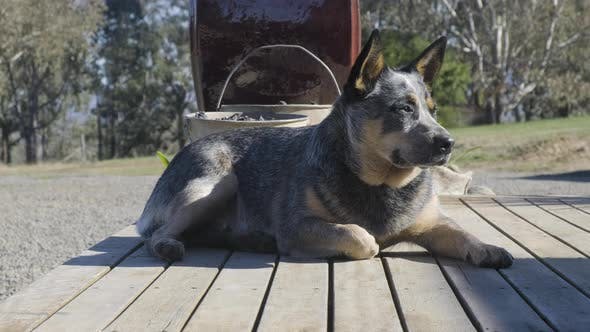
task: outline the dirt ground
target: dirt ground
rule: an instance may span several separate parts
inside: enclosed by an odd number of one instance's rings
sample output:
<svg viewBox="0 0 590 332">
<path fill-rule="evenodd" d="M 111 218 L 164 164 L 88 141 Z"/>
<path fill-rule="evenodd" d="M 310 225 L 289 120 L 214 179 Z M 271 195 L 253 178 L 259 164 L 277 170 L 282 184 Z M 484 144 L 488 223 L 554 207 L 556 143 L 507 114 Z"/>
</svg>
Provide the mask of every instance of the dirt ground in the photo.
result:
<svg viewBox="0 0 590 332">
<path fill-rule="evenodd" d="M 2 232 L 0 239 L 0 300 L 14 293 L 62 262 L 77 254 L 109 235 L 134 222 L 139 216 L 158 176 L 120 176 L 104 175 L 39 177 L 6 175 L 0 177 L 0 228 Z M 573 195 L 581 195 L 590 196 L 590 170 L 574 172 L 553 174 L 523 173 L 475 172 L 474 183 L 489 186 L 498 194 Z"/>
</svg>

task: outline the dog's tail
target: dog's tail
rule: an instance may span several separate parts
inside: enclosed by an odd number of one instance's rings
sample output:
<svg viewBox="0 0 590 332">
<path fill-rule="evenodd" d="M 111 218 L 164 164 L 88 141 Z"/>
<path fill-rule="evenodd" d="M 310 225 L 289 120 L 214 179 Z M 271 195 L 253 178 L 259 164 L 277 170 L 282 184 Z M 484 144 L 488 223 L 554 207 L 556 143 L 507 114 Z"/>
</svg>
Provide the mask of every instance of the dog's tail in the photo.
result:
<svg viewBox="0 0 590 332">
<path fill-rule="evenodd" d="M 158 228 L 155 223 L 152 223 L 153 219 L 151 216 L 147 216 L 143 213 L 142 215 L 138 220 L 136 223 L 136 229 L 139 234 L 144 238 L 149 238 L 157 229 Z"/>
<path fill-rule="evenodd" d="M 140 218 L 136 221 L 136 229 L 139 234 L 144 238 L 150 238 L 157 229 L 161 227 L 163 223 L 163 219 L 158 211 L 163 210 L 157 206 L 155 206 L 154 202 L 153 193 L 149 200 L 148 200 Z"/>
</svg>

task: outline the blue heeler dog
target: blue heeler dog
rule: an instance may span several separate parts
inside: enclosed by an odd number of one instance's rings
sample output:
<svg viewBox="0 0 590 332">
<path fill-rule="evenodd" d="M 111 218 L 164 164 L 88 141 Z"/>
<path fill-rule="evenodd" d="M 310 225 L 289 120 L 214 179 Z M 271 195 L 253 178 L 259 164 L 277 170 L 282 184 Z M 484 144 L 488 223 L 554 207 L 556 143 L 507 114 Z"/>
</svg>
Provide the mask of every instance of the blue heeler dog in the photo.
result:
<svg viewBox="0 0 590 332">
<path fill-rule="evenodd" d="M 447 131 L 436 122 L 436 107 L 430 93 L 433 81 L 442 64 L 446 43 L 446 37 L 439 38 L 408 65 L 395 69 L 385 66 L 378 31 L 374 31 L 355 62 L 342 94 L 335 102 L 329 116 L 317 126 L 296 129 L 288 128 L 261 128 L 229 131 L 205 137 L 187 146 L 174 158 L 157 183 L 137 224 L 139 232 L 154 255 L 172 262 L 182 258 L 185 244 L 233 248 L 240 250 L 275 252 L 285 255 L 325 258 L 339 256 L 354 259 L 367 259 L 375 256 L 381 248 L 403 241 L 413 242 L 438 255 L 461 259 L 482 267 L 502 268 L 512 265 L 513 258 L 506 250 L 482 242 L 466 232 L 441 212 L 428 166 L 445 164 L 449 158 L 454 142 Z"/>
</svg>

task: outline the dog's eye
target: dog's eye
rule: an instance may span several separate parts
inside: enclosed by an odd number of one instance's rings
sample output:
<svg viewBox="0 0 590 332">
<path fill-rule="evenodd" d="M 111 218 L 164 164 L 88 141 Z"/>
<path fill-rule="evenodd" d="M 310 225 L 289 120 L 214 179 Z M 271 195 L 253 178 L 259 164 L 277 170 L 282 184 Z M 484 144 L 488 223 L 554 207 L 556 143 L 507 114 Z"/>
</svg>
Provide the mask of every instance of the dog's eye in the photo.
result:
<svg viewBox="0 0 590 332">
<path fill-rule="evenodd" d="M 407 113 L 411 113 L 415 110 L 411 107 L 412 106 L 406 105 L 402 106 L 398 109 L 400 110 Z"/>
</svg>

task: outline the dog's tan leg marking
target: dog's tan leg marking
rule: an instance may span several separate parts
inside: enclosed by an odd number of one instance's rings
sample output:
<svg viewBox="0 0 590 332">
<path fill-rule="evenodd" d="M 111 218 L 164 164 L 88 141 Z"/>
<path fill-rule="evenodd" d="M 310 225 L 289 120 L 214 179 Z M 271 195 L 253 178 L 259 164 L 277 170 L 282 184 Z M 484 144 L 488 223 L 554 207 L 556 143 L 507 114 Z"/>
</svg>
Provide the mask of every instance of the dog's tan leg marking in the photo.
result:
<svg viewBox="0 0 590 332">
<path fill-rule="evenodd" d="M 191 181 L 182 192 L 177 195 L 169 205 L 166 214 L 166 223 L 153 234 L 149 242 L 149 246 L 152 252 L 163 259 L 170 261 L 174 261 L 182 258 L 184 251 L 184 245 L 177 239 L 181 234 L 191 226 L 195 224 L 209 221 L 217 211 L 220 208 L 234 196 L 237 190 L 237 177 L 233 172 L 225 175 L 199 178 Z"/>
<path fill-rule="evenodd" d="M 374 237 L 363 228 L 355 224 L 336 224 L 334 216 L 329 212 L 317 195 L 315 191 L 312 187 L 305 188 L 305 201 L 308 210 L 306 212 L 307 218 L 291 227 L 286 239 L 288 244 L 284 251 L 295 256 L 300 256 L 322 258 L 344 255 L 350 258 L 357 259 L 362 259 L 374 257 L 378 253 L 379 248 Z"/>
<path fill-rule="evenodd" d="M 337 256 L 345 256 L 352 259 L 366 259 L 374 257 L 379 251 L 379 247 L 374 237 L 363 228 L 355 224 L 340 224 L 330 223 L 317 218 L 310 217 L 302 220 L 290 226 L 288 231 L 282 233 L 278 240 L 278 246 L 281 253 L 288 254 L 294 256 L 320 258 L 327 258 Z"/>
<path fill-rule="evenodd" d="M 321 201 L 312 187 L 307 187 L 305 193 L 305 198 L 306 204 L 308 211 L 307 211 L 309 216 L 314 217 L 330 222 L 335 222 L 334 218 Z"/>
<path fill-rule="evenodd" d="M 503 268 L 508 267 L 512 264 L 512 257 L 505 249 L 490 245 L 482 242 L 472 235 L 468 233 L 441 212 L 437 197 L 434 197 L 418 217 L 415 223 L 400 234 L 400 241 L 406 241 L 413 242 L 424 247 L 434 254 L 464 260 L 481 267 Z"/>
</svg>

